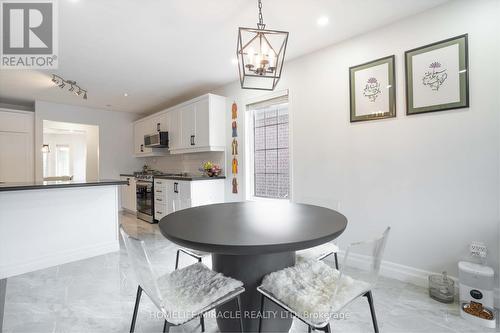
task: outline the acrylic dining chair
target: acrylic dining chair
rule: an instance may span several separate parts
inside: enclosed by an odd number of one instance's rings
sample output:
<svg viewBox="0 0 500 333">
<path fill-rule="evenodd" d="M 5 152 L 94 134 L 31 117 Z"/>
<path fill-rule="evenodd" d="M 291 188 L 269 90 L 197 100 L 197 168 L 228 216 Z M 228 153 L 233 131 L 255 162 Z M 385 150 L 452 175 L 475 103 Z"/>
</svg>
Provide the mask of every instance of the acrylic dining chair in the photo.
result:
<svg viewBox="0 0 500 333">
<path fill-rule="evenodd" d="M 297 263 L 298 263 L 310 260 L 324 260 L 329 257 L 333 255 L 334 259 L 335 268 L 338 270 L 339 269 L 338 258 L 339 247 L 335 243 L 331 242 L 327 242 L 318 246 L 299 251 L 296 252 L 296 259 Z"/>
<path fill-rule="evenodd" d="M 197 262 L 202 262 L 202 259 L 211 253 L 185 248 L 179 248 L 176 253 L 175 269 L 177 270 L 179 265 L 180 254 L 182 253 L 187 255 L 197 260 Z M 191 207 L 191 201 L 187 199 L 174 199 L 171 201 L 172 205 L 172 213 L 177 211 Z"/>
<path fill-rule="evenodd" d="M 257 289 L 261 294 L 261 313 L 264 313 L 265 305 L 265 300 L 269 300 L 286 310 L 307 325 L 310 333 L 313 329 L 331 333 L 330 321 L 336 317 L 341 315 L 341 311 L 354 300 L 363 296 L 367 298 L 370 309 L 374 331 L 379 332 L 373 300 L 372 291 L 375 286 L 379 273 L 381 262 L 390 229 L 389 226 L 380 237 L 367 241 L 350 244 L 347 248 L 339 272 L 321 261 L 313 260 L 302 262 L 296 265 L 267 275 L 263 280 L 262 284 Z M 261 315 L 259 332 L 265 323 Z"/>
<path fill-rule="evenodd" d="M 229 302 L 234 301 L 240 313 L 240 294 L 244 292 L 243 283 L 213 271 L 200 262 L 163 275 L 157 276 L 151 263 L 150 257 L 143 241 L 135 238 L 126 233 L 121 225 L 120 232 L 123 240 L 134 272 L 138 283 L 138 287 L 130 331 L 134 332 L 141 295 L 144 291 L 165 318 L 163 332 L 168 332 L 171 326 L 179 326 L 199 316 L 202 332 L 204 332 L 203 315 L 216 307 Z M 242 323 L 240 317 L 240 330 L 242 331 Z"/>
<path fill-rule="evenodd" d="M 335 267 L 338 271 L 339 268 L 338 257 L 339 248 L 334 241 L 330 241 L 321 245 L 296 252 L 296 259 L 297 263 L 313 259 L 318 260 L 324 260 L 328 258 L 333 255 Z M 302 197 L 297 200 L 296 199 L 296 203 L 308 204 L 327 208 L 331 209 L 338 210 L 339 206 L 339 202 L 328 197 L 311 197 L 305 196 L 307 197 Z"/>
</svg>

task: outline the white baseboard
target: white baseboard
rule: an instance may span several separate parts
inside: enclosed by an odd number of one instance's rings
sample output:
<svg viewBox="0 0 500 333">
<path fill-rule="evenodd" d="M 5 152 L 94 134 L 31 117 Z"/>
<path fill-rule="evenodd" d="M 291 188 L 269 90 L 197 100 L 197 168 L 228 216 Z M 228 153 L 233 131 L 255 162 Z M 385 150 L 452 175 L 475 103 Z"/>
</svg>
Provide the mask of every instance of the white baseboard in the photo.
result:
<svg viewBox="0 0 500 333">
<path fill-rule="evenodd" d="M 388 261 L 382 260 L 380 271 L 380 276 L 396 279 L 396 280 L 409 283 L 426 288 L 428 287 L 428 276 L 432 274 L 440 274 L 440 273 L 428 271 L 409 266 L 403 265 Z M 350 260 L 361 267 L 365 267 L 368 265 L 368 261 L 366 257 L 359 255 L 349 254 Z M 495 307 L 500 309 L 500 288 L 495 288 Z M 448 276 L 455 281 L 455 291 L 458 296 L 458 277 Z M 342 257 L 345 254 L 341 252 Z"/>
</svg>

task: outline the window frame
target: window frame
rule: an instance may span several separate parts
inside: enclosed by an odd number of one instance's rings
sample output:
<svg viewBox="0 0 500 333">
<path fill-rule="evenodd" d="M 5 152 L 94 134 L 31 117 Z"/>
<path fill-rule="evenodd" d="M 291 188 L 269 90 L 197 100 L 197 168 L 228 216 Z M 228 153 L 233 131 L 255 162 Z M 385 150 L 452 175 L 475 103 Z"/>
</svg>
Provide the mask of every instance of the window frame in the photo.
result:
<svg viewBox="0 0 500 333">
<path fill-rule="evenodd" d="M 70 145 L 66 144 L 56 144 L 55 149 L 55 173 L 56 177 L 69 176 L 71 176 L 72 172 L 71 150 Z M 59 155 L 62 150 L 64 150 L 59 148 L 64 148 L 66 151 L 68 161 L 67 166 L 68 170 L 68 174 L 66 175 L 60 175 L 59 164 Z"/>
<path fill-rule="evenodd" d="M 245 194 L 246 200 L 253 201 L 281 201 L 292 201 L 293 197 L 293 176 L 292 141 L 292 115 L 289 90 L 283 90 L 249 99 L 245 101 L 245 142 L 247 143 L 245 146 L 245 181 L 247 185 L 246 187 Z M 255 150 L 254 143 L 254 112 L 250 110 L 251 105 L 283 97 L 287 97 L 288 109 L 288 155 L 289 163 L 288 167 L 289 181 L 288 198 L 271 198 L 255 196 L 255 163 L 254 154 Z"/>
</svg>

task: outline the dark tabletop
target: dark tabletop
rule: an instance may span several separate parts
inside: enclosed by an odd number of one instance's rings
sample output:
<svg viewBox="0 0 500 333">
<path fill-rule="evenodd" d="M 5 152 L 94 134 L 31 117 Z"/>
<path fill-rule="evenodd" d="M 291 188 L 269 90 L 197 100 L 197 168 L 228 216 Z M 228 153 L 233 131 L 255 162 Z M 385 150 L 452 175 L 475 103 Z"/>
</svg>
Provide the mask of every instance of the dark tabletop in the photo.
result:
<svg viewBox="0 0 500 333">
<path fill-rule="evenodd" d="M 62 188 L 79 187 L 100 186 L 117 185 L 125 185 L 129 183 L 127 181 L 117 180 L 102 179 L 100 180 L 76 181 L 48 181 L 34 182 L 0 183 L 0 191 L 16 191 L 23 190 L 46 189 Z"/>
<path fill-rule="evenodd" d="M 294 251 L 316 246 L 337 238 L 345 229 L 347 225 L 347 220 L 345 216 L 333 210 L 317 206 L 284 202 L 237 202 L 210 205 L 191 208 L 175 212 L 161 219 L 159 226 L 161 233 L 168 239 L 182 246 L 198 250 L 221 254 L 250 255 Z"/>
</svg>

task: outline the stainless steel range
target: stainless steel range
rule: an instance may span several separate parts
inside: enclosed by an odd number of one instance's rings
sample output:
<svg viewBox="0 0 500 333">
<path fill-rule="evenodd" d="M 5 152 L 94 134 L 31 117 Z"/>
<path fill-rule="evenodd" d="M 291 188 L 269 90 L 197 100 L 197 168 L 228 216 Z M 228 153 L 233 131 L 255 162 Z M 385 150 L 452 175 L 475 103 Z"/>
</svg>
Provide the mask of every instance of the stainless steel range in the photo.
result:
<svg viewBox="0 0 500 333">
<path fill-rule="evenodd" d="M 155 172 L 138 172 L 134 174 L 136 181 L 136 189 L 137 211 L 137 217 L 140 219 L 150 223 L 154 223 L 154 186 L 153 179 Z"/>
<path fill-rule="evenodd" d="M 155 176 L 167 176 L 184 177 L 188 175 L 185 173 L 165 173 L 158 171 L 151 170 L 143 172 L 135 172 L 134 175 L 136 179 L 136 192 L 137 214 L 137 218 L 145 221 L 151 223 L 155 223 L 154 216 L 154 180 L 153 182 Z"/>
</svg>

